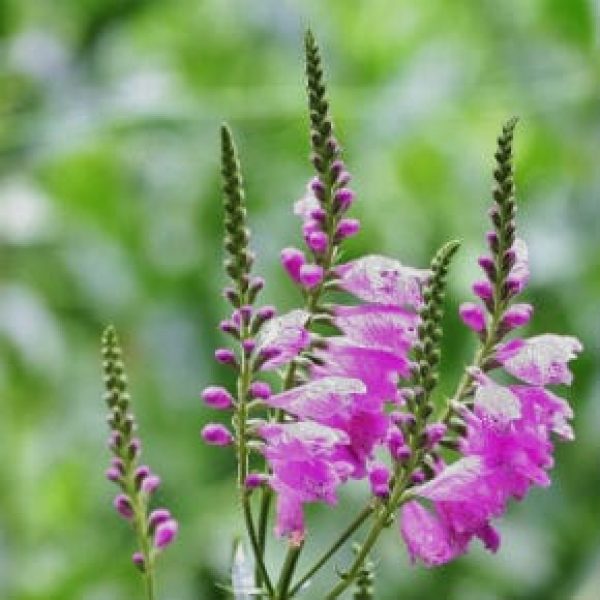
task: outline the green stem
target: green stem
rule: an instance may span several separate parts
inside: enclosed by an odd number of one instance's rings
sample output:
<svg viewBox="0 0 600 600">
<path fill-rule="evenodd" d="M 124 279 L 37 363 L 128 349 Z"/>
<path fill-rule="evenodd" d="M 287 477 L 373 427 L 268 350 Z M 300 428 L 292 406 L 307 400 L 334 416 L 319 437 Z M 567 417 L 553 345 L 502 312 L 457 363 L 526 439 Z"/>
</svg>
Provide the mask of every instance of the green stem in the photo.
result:
<svg viewBox="0 0 600 600">
<path fill-rule="evenodd" d="M 266 486 L 262 488 L 259 514 L 258 529 L 258 549 L 261 557 L 264 558 L 266 547 L 266 539 L 268 519 L 272 495 L 272 492 L 270 488 Z M 256 577 L 258 585 L 260 585 L 262 581 L 262 574 L 257 563 L 257 572 Z"/>
<path fill-rule="evenodd" d="M 289 549 L 284 562 L 281 573 L 277 589 L 276 600 L 286 600 L 291 596 L 288 596 L 288 589 L 291 583 L 294 572 L 301 552 L 303 547 L 302 543 L 295 545 L 290 545 Z"/>
<path fill-rule="evenodd" d="M 291 598 L 300 591 L 305 584 L 320 570 L 351 537 L 363 524 L 373 512 L 376 508 L 370 504 L 364 508 L 354 520 L 342 533 L 334 543 L 314 564 L 298 581 L 292 588 L 289 593 L 289 597 Z"/>
<path fill-rule="evenodd" d="M 340 596 L 354 581 L 361 571 L 364 562 L 368 557 L 373 547 L 377 541 L 383 529 L 388 526 L 389 521 L 394 512 L 409 498 L 404 494 L 409 480 L 409 475 L 414 468 L 417 459 L 414 459 L 405 471 L 405 477 L 398 477 L 390 498 L 389 502 L 386 507 L 379 515 L 374 522 L 350 568 L 345 574 L 343 578 L 331 591 L 323 600 L 332 600 Z"/>
</svg>

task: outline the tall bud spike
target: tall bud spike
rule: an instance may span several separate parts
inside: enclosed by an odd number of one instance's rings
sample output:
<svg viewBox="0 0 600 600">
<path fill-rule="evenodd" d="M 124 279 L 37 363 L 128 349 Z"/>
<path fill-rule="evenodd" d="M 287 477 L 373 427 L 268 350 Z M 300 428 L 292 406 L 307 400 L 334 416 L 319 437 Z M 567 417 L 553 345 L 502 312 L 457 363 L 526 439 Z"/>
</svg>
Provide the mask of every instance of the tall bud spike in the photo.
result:
<svg viewBox="0 0 600 600">
<path fill-rule="evenodd" d="M 237 151 L 230 128 L 224 123 L 221 128 L 221 170 L 223 182 L 223 188 L 225 236 L 224 242 L 226 251 L 230 256 L 225 262 L 226 271 L 236 285 L 237 299 L 235 303 L 239 305 L 244 304 L 250 281 L 249 276 L 253 260 L 253 256 L 249 249 L 250 232 L 247 226 L 247 214 L 241 169 Z"/>
<path fill-rule="evenodd" d="M 442 336 L 441 324 L 444 312 L 444 301 L 447 277 L 451 261 L 460 246 L 460 242 L 454 240 L 443 245 L 437 252 L 431 262 L 432 274 L 423 291 L 424 304 L 420 311 L 421 323 L 419 327 L 419 343 L 414 351 L 419 364 L 419 380 L 426 392 L 430 392 L 436 386 L 438 378 L 438 367 L 440 360 L 440 344 Z"/>
</svg>

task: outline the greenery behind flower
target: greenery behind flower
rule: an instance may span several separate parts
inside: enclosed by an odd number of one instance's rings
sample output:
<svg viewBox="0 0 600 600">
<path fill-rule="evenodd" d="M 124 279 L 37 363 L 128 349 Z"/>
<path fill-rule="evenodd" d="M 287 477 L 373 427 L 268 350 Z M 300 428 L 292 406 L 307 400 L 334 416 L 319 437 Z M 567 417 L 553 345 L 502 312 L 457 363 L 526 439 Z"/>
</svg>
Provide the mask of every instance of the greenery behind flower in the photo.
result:
<svg viewBox="0 0 600 600">
<path fill-rule="evenodd" d="M 224 598 L 212 582 L 227 579 L 232 540 L 240 525 L 230 497 L 230 464 L 225 454 L 206 451 L 197 437 L 206 413 L 196 394 L 209 382 L 227 383 L 228 373 L 210 359 L 222 339 L 215 326 L 226 307 L 218 295 L 222 286 L 218 127 L 224 116 L 233 121 L 243 157 L 259 270 L 269 281 L 263 298 L 286 309 L 296 297 L 278 264 L 279 248 L 301 239 L 290 208 L 310 176 L 301 62 L 301 38 L 307 22 L 319 33 L 329 65 L 330 96 L 360 201 L 356 206 L 364 231 L 347 245 L 349 255 L 377 251 L 423 267 L 436 247 L 448 237 L 462 237 L 465 250 L 456 261 L 451 298 L 468 300 L 488 204 L 492 146 L 498 124 L 511 114 L 521 115 L 516 164 L 521 228 L 530 245 L 533 278 L 526 296 L 536 304 L 536 329 L 580 335 L 588 351 L 574 366 L 577 384 L 571 392 L 578 443 L 559 448 L 553 488 L 512 509 L 503 526 L 504 547 L 495 559 L 480 551 L 433 573 L 409 568 L 394 530 L 379 548 L 378 599 L 593 599 L 598 585 L 600 480 L 600 412 L 597 407 L 600 269 L 598 236 L 600 184 L 596 154 L 600 137 L 597 15 L 592 2 L 544 0 L 466 3 L 401 3 L 379 0 L 351 7 L 346 0 L 300 2 L 139 2 L 6 0 L 0 7 L 3 62 L 0 73 L 0 449 L 0 597 L 18 600 L 112 599 L 137 594 L 136 575 L 129 565 L 130 536 L 113 521 L 110 488 L 101 475 L 107 459 L 96 340 L 105 322 L 115 322 L 123 339 L 147 458 L 164 480 L 159 496 L 181 520 L 181 537 L 159 566 L 165 599 Z M 444 372 L 456 375 L 471 354 L 472 342 L 452 306 L 448 309 Z M 335 530 L 326 508 L 317 508 L 311 536 Z M 351 489 L 341 500 L 351 507 L 356 501 Z M 316 586 L 306 597 L 320 597 Z"/>
</svg>

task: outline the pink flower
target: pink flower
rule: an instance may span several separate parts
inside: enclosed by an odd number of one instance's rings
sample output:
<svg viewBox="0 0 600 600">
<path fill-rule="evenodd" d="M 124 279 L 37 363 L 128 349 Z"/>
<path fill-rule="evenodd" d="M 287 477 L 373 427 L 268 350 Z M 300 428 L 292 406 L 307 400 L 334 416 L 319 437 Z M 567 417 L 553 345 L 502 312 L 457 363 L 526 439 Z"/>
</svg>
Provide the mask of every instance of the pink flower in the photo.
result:
<svg viewBox="0 0 600 600">
<path fill-rule="evenodd" d="M 346 338 L 362 346 L 389 350 L 405 357 L 407 352 L 417 340 L 418 315 L 400 307 L 370 304 L 356 306 L 338 306 L 335 310 L 335 324 L 344 334 Z"/>
<path fill-rule="evenodd" d="M 310 313 L 302 310 L 294 310 L 281 316 L 269 320 L 261 329 L 256 338 L 256 351 L 261 353 L 268 351 L 270 358 L 262 364 L 262 370 L 271 370 L 287 363 L 297 356 L 299 352 L 306 348 L 310 342 L 310 335 L 305 326 Z"/>
<path fill-rule="evenodd" d="M 476 332 L 484 331 L 486 327 L 486 319 L 484 310 L 480 305 L 470 302 L 464 302 L 459 309 L 459 313 L 462 320 L 469 328 Z"/>
<path fill-rule="evenodd" d="M 515 339 L 499 346 L 496 353 L 496 359 L 503 365 L 507 372 L 525 382 L 533 385 L 564 384 L 570 385 L 573 377 L 567 363 L 575 357 L 583 348 L 580 342 L 574 337 L 549 334 L 545 334 L 525 339 Z"/>
<path fill-rule="evenodd" d="M 328 339 L 327 348 L 318 352 L 318 357 L 324 361 L 323 365 L 312 366 L 311 373 L 314 377 L 322 377 L 334 375 L 362 380 L 366 386 L 367 392 L 364 399 L 363 406 L 366 410 L 378 410 L 385 401 L 394 402 L 398 400 L 398 392 L 397 385 L 399 377 L 409 377 L 409 364 L 406 358 L 387 350 L 355 345 L 344 337 L 333 337 Z"/>
<path fill-rule="evenodd" d="M 336 271 L 340 278 L 339 283 L 340 287 L 366 302 L 400 306 L 411 306 L 417 308 L 422 304 L 421 289 L 422 285 L 431 273 L 427 270 L 420 270 L 404 266 L 399 262 L 393 259 L 377 255 L 369 255 L 339 266 Z"/>
<path fill-rule="evenodd" d="M 360 380 L 337 376 L 329 376 L 308 382 L 308 383 L 269 397 L 266 401 L 270 406 L 281 408 L 294 415 L 303 419 L 312 419 L 319 422 L 337 415 L 342 416 L 349 416 L 355 405 L 360 403 L 360 398 L 366 391 L 366 385 Z"/>
<path fill-rule="evenodd" d="M 409 501 L 401 508 L 400 527 L 401 534 L 405 542 L 412 562 L 421 561 L 428 567 L 437 566 L 449 562 L 466 551 L 466 545 L 463 540 L 454 538 L 451 530 L 441 521 L 439 517 L 425 508 L 418 501 Z"/>
</svg>

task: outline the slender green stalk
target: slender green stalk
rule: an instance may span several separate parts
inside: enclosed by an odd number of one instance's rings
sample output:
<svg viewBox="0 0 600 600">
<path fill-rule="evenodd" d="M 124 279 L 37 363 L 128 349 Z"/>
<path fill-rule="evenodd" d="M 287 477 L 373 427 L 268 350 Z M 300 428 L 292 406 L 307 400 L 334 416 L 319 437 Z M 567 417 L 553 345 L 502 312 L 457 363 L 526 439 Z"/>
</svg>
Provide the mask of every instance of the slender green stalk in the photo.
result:
<svg viewBox="0 0 600 600">
<path fill-rule="evenodd" d="M 245 199 L 241 170 L 232 134 L 227 126 L 223 124 L 221 132 L 223 191 L 225 214 L 225 247 L 230 257 L 225 262 L 225 269 L 235 285 L 236 306 L 245 306 L 249 300 L 249 287 L 250 273 L 253 257 L 248 247 L 250 233 L 246 225 L 246 216 Z M 252 337 L 248 323 L 243 322 L 240 332 L 240 341 L 241 353 L 237 383 L 237 399 L 234 423 L 236 431 L 238 472 L 237 473 L 237 484 L 245 525 L 251 544 L 257 568 L 259 583 L 265 585 L 270 596 L 273 596 L 274 590 L 264 562 L 263 551 L 254 523 L 249 495 L 245 487 L 249 457 L 246 426 L 248 411 L 249 389 L 252 382 L 253 366 L 248 354 L 244 349 L 243 344 Z"/>
<path fill-rule="evenodd" d="M 288 594 L 288 589 L 291 583 L 295 569 L 303 547 L 301 543 L 297 545 L 291 545 L 287 553 L 281 572 L 276 595 L 277 600 L 286 600 L 290 597 Z"/>
<path fill-rule="evenodd" d="M 295 584 L 289 592 L 290 599 L 297 594 L 303 587 L 337 552 L 360 528 L 373 513 L 375 509 L 374 504 L 370 504 L 364 508 L 346 529 L 342 533 L 332 545 Z"/>
</svg>

